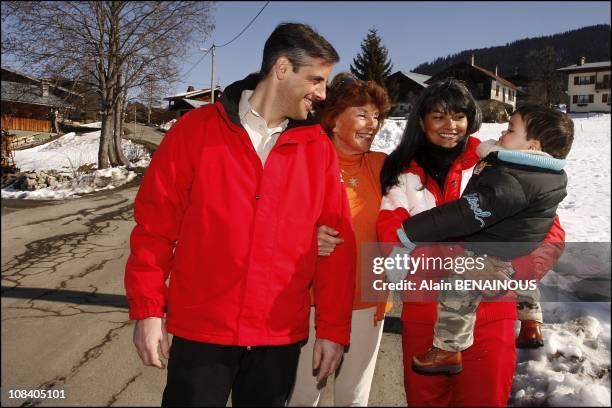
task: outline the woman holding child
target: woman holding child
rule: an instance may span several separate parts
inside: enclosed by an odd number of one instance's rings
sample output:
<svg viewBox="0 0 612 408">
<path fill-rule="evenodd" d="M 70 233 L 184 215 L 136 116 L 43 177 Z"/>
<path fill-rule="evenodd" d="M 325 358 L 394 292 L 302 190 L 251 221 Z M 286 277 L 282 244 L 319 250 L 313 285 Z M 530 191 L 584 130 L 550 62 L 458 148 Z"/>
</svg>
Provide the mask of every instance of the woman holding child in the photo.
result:
<svg viewBox="0 0 612 408">
<path fill-rule="evenodd" d="M 423 91 L 409 119 L 400 144 L 387 158 L 381 172 L 382 206 L 378 221 L 378 237 L 381 242 L 399 242 L 397 231 L 402 228 L 402 222 L 410 217 L 459 198 L 480 158 L 476 150 L 481 142 L 472 135 L 480 129 L 481 115 L 477 103 L 463 83 L 452 78 L 431 85 Z M 465 406 L 469 405 L 500 406 L 507 405 L 515 368 L 516 353 L 515 348 L 514 325 L 517 315 L 516 302 L 482 302 L 477 306 L 473 345 L 462 352 L 462 371 L 454 375 L 424 375 L 412 370 L 413 358 L 430 349 L 427 357 L 436 364 L 447 357 L 431 348 L 437 313 L 437 302 L 405 302 L 402 309 L 403 331 L 404 381 L 408 405 Z M 485 270 L 511 266 L 514 270 L 514 279 L 533 279 L 535 274 L 541 275 L 548 271 L 562 251 L 544 252 L 536 250 L 529 255 L 514 259 L 512 263 L 490 262 Z M 556 216 L 554 222 L 543 242 L 564 242 L 564 233 Z M 522 327 L 537 333 L 520 333 L 525 337 L 539 336 L 539 323 Z"/>
</svg>

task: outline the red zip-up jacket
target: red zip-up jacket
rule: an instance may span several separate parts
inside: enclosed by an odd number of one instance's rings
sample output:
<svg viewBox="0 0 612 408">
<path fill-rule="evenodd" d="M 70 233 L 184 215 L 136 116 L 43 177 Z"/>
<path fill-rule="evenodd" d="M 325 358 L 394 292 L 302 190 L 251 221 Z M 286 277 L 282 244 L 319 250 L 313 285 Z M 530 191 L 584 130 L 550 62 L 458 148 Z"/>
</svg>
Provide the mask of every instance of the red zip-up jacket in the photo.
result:
<svg viewBox="0 0 612 408">
<path fill-rule="evenodd" d="M 216 344 L 247 346 L 290 344 L 308 338 L 310 302 L 309 287 L 313 284 L 316 307 L 316 336 L 346 345 L 349 339 L 355 276 L 355 250 L 350 211 L 344 187 L 341 182 L 337 156 L 331 142 L 319 125 L 311 120 L 290 122 L 275 144 L 263 166 L 238 117 L 238 104 L 243 89 L 255 89 L 257 78 L 253 75 L 228 87 L 220 100 L 213 105 L 199 108 L 185 115 L 168 132 L 154 155 L 135 200 L 134 212 L 136 224 L 131 236 L 131 254 L 126 266 L 125 284 L 132 320 L 167 314 L 166 327 L 169 332 L 191 340 Z M 316 228 L 320 224 L 328 225 L 339 231 L 345 241 L 328 257 L 317 257 Z"/>
<path fill-rule="evenodd" d="M 377 234 L 380 242 L 399 242 L 396 231 L 402 227 L 402 221 L 413 215 L 459 198 L 471 175 L 474 167 L 480 160 L 476 150 L 481 141 L 470 136 L 466 142 L 465 150 L 454 162 L 449 170 L 442 191 L 431 176 L 426 177 L 423 168 L 413 159 L 409 166 L 400 176 L 400 183 L 392 188 L 383 198 L 381 208 L 377 222 Z M 514 280 L 540 279 L 548 271 L 563 253 L 565 233 L 560 224 L 557 215 L 542 245 L 529 254 L 512 260 L 512 264 L 515 271 Z M 516 319 L 516 302 L 481 302 L 476 311 L 477 324 L 504 319 Z M 437 314 L 437 302 L 405 302 L 402 309 L 402 320 L 434 325 Z M 417 247 L 414 252 L 415 256 L 451 256 L 462 249 L 458 246 L 449 246 L 447 248 Z M 424 189 L 417 188 L 424 184 Z"/>
</svg>

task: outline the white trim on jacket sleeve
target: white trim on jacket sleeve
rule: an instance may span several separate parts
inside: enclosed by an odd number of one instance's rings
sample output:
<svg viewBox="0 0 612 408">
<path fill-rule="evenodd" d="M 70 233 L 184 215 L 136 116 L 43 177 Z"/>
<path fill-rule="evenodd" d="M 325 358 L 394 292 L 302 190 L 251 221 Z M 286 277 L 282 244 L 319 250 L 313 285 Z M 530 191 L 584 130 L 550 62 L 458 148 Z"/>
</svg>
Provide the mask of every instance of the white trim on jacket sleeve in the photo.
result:
<svg viewBox="0 0 612 408">
<path fill-rule="evenodd" d="M 429 190 L 425 189 L 419 190 L 422 186 L 420 178 L 418 175 L 410 173 L 403 173 L 398 178 L 398 184 L 389 190 L 389 192 L 383 197 L 381 205 L 381 210 L 387 210 L 392 211 L 400 207 L 406 209 L 411 216 L 430 209 L 436 206 L 434 195 Z"/>
<path fill-rule="evenodd" d="M 473 172 L 475 165 L 471 167 L 462 171 L 461 181 L 460 192 L 460 196 L 463 195 L 463 191 L 464 191 L 470 179 L 473 174 Z"/>
</svg>

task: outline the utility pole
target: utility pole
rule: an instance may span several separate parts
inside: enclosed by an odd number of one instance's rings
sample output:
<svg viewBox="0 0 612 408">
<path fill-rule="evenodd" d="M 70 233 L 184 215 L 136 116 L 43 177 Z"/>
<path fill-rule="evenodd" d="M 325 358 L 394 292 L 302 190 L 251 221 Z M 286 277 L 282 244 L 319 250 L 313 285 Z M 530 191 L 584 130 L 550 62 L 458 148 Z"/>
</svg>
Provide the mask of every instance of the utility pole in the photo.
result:
<svg viewBox="0 0 612 408">
<path fill-rule="evenodd" d="M 215 45 L 213 44 L 210 49 L 211 53 L 211 104 L 215 102 L 215 87 L 214 83 L 215 63 L 214 61 L 215 57 Z M 205 52 L 209 51 L 209 49 L 204 48 L 200 48 L 200 51 L 204 51 Z"/>
<path fill-rule="evenodd" d="M 215 88 L 214 79 L 215 67 L 214 63 L 215 55 L 215 50 L 216 46 L 212 45 L 211 50 L 212 55 L 211 60 L 211 104 L 215 102 Z"/>
</svg>

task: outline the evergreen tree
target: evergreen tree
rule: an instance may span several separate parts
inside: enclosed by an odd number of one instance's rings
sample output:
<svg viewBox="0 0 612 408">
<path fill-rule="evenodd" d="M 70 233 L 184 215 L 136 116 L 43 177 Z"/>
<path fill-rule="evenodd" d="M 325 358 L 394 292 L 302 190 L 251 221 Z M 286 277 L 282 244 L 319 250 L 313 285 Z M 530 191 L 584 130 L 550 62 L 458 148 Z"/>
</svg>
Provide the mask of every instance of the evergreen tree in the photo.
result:
<svg viewBox="0 0 612 408">
<path fill-rule="evenodd" d="M 350 65 L 350 70 L 353 75 L 361 80 L 371 80 L 386 88 L 392 100 L 395 100 L 397 96 L 397 86 L 394 82 L 386 80 L 391 74 L 393 66 L 389 58 L 387 49 L 383 44 L 375 28 L 370 28 L 365 38 L 361 44 L 361 51 L 353 60 L 353 64 Z"/>
<path fill-rule="evenodd" d="M 530 100 L 537 103 L 541 103 L 547 106 L 554 104 L 565 103 L 565 83 L 563 75 L 556 70 L 562 64 L 559 57 L 554 48 L 548 46 L 542 49 L 530 51 L 527 55 L 527 72 L 531 81 L 529 85 Z"/>
</svg>

